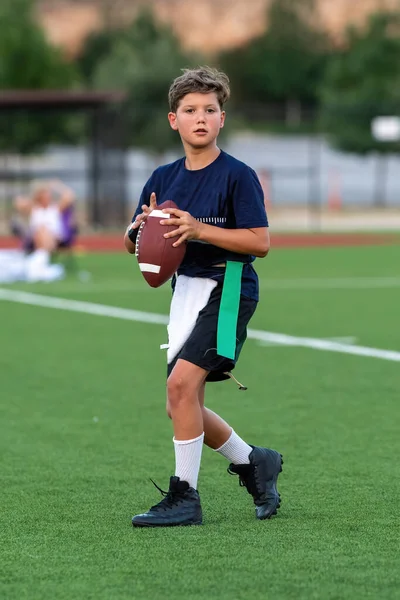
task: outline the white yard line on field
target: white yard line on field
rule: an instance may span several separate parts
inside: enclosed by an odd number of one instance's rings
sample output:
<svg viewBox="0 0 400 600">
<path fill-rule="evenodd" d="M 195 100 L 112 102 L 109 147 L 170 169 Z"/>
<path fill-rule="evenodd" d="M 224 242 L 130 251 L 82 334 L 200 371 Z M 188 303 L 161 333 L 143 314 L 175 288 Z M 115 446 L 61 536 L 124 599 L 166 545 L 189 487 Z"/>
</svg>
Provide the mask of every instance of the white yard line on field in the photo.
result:
<svg viewBox="0 0 400 600">
<path fill-rule="evenodd" d="M 357 338 L 353 336 L 349 336 L 347 337 L 340 337 L 326 338 L 322 338 L 320 339 L 325 339 L 325 341 L 330 341 L 337 342 L 348 345 L 348 344 L 353 345 L 357 342 Z M 283 345 L 280 343 L 272 342 L 271 340 L 265 341 L 264 340 L 258 342 L 260 346 L 265 346 L 263 347 L 272 346 L 276 346 Z"/>
<path fill-rule="evenodd" d="M 66 299 L 6 289 L 0 288 L 0 300 L 3 300 L 30 305 L 65 310 L 75 312 L 116 318 L 146 323 L 161 324 L 167 324 L 169 320 L 167 316 L 128 309 L 93 303 Z"/>
<path fill-rule="evenodd" d="M 400 277 L 392 276 L 385 277 L 356 277 L 334 278 L 292 278 L 282 279 L 265 277 L 260 282 L 260 289 L 264 291 L 299 290 L 328 290 L 339 289 L 346 290 L 359 289 L 400 288 Z M 54 285 L 65 293 L 83 294 L 87 293 L 104 294 L 118 292 L 123 292 L 139 294 L 150 293 L 154 291 L 143 283 L 120 279 L 106 284 L 94 281 L 89 279 L 86 281 L 76 281 L 70 280 L 59 283 L 51 284 L 47 284 L 52 290 Z M 167 285 L 157 291 L 171 294 L 171 287 Z"/>
<path fill-rule="evenodd" d="M 0 288 L 0 300 L 14 302 L 23 304 L 102 316 L 140 322 L 166 325 L 168 321 L 168 316 L 99 304 L 59 298 Z M 336 341 L 302 337 L 297 337 L 279 333 L 273 333 L 267 331 L 248 329 L 248 338 L 262 342 L 268 342 L 285 346 L 303 347 L 326 351 L 376 358 L 391 361 L 400 362 L 400 352 L 348 344 Z"/>
</svg>

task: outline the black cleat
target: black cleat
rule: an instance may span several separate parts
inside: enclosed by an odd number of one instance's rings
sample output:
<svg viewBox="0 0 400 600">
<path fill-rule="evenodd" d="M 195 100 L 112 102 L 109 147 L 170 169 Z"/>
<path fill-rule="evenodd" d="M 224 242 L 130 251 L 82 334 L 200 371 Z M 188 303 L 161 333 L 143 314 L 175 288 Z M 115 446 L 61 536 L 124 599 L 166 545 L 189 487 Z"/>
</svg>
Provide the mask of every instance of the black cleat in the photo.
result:
<svg viewBox="0 0 400 600">
<path fill-rule="evenodd" d="M 170 484 L 168 492 L 163 491 L 155 484 L 164 497 L 158 504 L 151 507 L 147 513 L 137 515 L 132 518 L 132 525 L 135 527 L 158 527 L 175 526 L 198 525 L 202 524 L 202 512 L 199 495 L 197 491 L 189 486 L 186 481 L 181 481 L 178 477 L 174 476 L 170 478 Z"/>
<path fill-rule="evenodd" d="M 280 506 L 280 496 L 276 487 L 279 474 L 282 470 L 283 459 L 280 453 L 274 450 L 260 447 L 254 447 L 249 456 L 250 464 L 235 465 L 231 463 L 228 469 L 229 474 L 239 474 L 239 482 L 240 486 L 244 486 L 253 497 L 254 503 L 256 506 L 256 517 L 261 520 L 268 519 L 273 515 L 277 515 L 277 510 Z"/>
</svg>

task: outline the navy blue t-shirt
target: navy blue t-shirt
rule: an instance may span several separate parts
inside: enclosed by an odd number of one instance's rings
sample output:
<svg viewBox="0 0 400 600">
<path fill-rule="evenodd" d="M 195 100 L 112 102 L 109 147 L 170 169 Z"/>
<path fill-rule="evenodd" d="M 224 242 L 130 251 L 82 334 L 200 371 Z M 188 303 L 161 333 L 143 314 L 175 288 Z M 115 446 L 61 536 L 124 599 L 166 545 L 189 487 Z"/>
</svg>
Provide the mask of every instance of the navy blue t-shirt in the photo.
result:
<svg viewBox="0 0 400 600">
<path fill-rule="evenodd" d="M 197 170 L 188 170 L 185 166 L 185 157 L 155 170 L 143 189 L 138 206 L 132 221 L 142 212 L 141 208 L 143 204 L 149 205 L 151 192 L 155 192 L 158 205 L 167 200 L 173 200 L 181 210 L 189 212 L 192 216 L 202 222 L 222 228 L 239 229 L 267 227 L 268 223 L 264 202 L 264 195 L 256 173 L 244 163 L 222 151 L 218 157 L 205 168 Z M 251 263 L 255 260 L 254 256 L 231 252 L 213 245 L 195 240 L 189 240 L 186 253 L 178 273 L 193 277 L 205 277 L 223 281 L 225 269 L 213 266 L 230 260 L 244 263 L 242 279 L 242 295 L 258 301 L 258 277 Z"/>
</svg>

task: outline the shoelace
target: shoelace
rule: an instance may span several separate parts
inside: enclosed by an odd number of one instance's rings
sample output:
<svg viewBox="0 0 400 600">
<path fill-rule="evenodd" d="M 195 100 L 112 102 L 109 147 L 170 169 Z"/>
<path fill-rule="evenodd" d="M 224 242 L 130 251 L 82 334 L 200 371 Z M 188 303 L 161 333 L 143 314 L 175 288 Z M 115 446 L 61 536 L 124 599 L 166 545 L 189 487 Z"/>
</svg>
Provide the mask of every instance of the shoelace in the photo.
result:
<svg viewBox="0 0 400 600">
<path fill-rule="evenodd" d="M 256 468 L 249 470 L 246 469 L 246 475 L 244 469 L 238 472 L 230 470 L 229 466 L 226 471 L 231 475 L 239 475 L 239 487 L 246 487 L 248 493 L 255 497 L 262 495 L 259 489 L 258 473 L 258 469 Z"/>
<path fill-rule="evenodd" d="M 178 492 L 173 492 L 170 490 L 167 491 L 163 490 L 150 478 L 150 480 L 157 489 L 164 497 L 159 503 L 151 507 L 150 511 L 155 511 L 163 509 L 165 511 L 171 508 L 176 505 L 180 502 L 182 502 L 182 498 L 180 496 Z"/>
</svg>

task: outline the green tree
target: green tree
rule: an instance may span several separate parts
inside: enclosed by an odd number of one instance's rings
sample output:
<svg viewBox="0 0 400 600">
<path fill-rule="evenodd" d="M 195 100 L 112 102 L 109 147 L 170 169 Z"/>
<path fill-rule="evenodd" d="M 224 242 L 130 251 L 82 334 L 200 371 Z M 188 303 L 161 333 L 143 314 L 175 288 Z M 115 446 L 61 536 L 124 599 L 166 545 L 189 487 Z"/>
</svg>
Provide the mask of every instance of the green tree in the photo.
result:
<svg viewBox="0 0 400 600">
<path fill-rule="evenodd" d="M 115 44 L 121 41 L 125 36 L 125 30 L 119 28 L 117 29 L 106 29 L 92 33 L 86 38 L 84 48 L 81 54 L 77 59 L 76 63 L 82 77 L 83 81 L 90 86 L 93 80 L 93 75 L 99 63 L 103 61 L 112 51 Z"/>
<path fill-rule="evenodd" d="M 51 46 L 46 39 L 43 32 L 34 19 L 30 0 L 3 0 L 0 4 L 0 90 L 14 90 L 65 89 L 71 87 L 76 81 L 76 75 L 73 67 L 64 60 L 59 50 Z M 53 115 L 29 114 L 24 112 L 14 112 L 11 120 L 8 114 L 0 116 L 0 148 L 4 150 L 12 150 L 20 152 L 28 152 L 33 151 L 52 141 L 56 141 L 68 134 L 68 119 Z"/>
<path fill-rule="evenodd" d="M 169 27 L 159 24 L 150 11 L 144 10 L 127 29 L 116 31 L 114 42 L 108 54 L 99 61 L 92 75 L 92 85 L 96 88 L 105 88 L 126 91 L 128 97 L 124 108 L 127 127 L 127 142 L 132 145 L 145 148 L 157 152 L 162 152 L 179 142 L 177 134 L 170 129 L 167 119 L 168 106 L 167 93 L 170 84 L 174 78 L 180 74 L 180 70 L 194 63 L 194 59 L 183 52 L 177 39 Z"/>
<path fill-rule="evenodd" d="M 284 102 L 286 106 L 286 117 L 288 122 L 296 123 L 300 120 L 301 103 L 316 105 L 318 94 L 317 90 L 323 75 L 330 50 L 329 38 L 315 22 L 314 0 L 272 0 L 268 13 L 268 30 L 261 36 L 250 41 L 245 47 L 224 53 L 220 58 L 220 63 L 229 73 L 237 103 L 249 103 Z"/>
<path fill-rule="evenodd" d="M 400 13 L 382 12 L 371 16 L 366 29 L 360 30 L 353 28 L 348 29 L 343 51 L 333 59 L 327 71 L 324 85 L 321 94 L 321 125 L 329 134 L 334 145 L 343 150 L 363 154 L 373 151 L 386 152 L 400 150 L 400 144 L 376 142 L 371 134 L 371 122 L 375 116 L 400 115 Z"/>
</svg>

